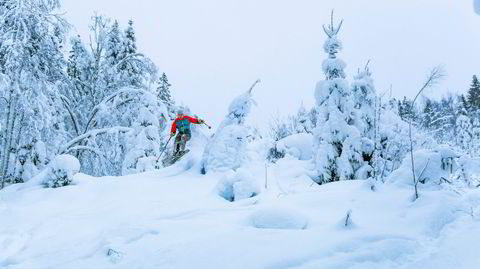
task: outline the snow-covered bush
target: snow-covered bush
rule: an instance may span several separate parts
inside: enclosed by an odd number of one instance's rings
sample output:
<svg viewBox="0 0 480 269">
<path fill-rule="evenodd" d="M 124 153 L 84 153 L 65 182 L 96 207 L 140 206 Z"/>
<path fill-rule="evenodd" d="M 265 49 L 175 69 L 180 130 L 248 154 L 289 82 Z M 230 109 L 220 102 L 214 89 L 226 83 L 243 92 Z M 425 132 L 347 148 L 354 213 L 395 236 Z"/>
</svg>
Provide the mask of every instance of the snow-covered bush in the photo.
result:
<svg viewBox="0 0 480 269">
<path fill-rule="evenodd" d="M 471 145 L 472 139 L 472 125 L 469 118 L 468 117 L 464 115 L 460 115 L 457 119 L 456 124 L 457 128 L 456 137 L 457 146 L 458 145 L 464 150 L 468 150 Z"/>
<path fill-rule="evenodd" d="M 287 154 L 299 159 L 300 160 L 308 160 L 312 158 L 313 150 L 312 152 L 313 142 L 313 135 L 306 133 L 300 133 L 298 134 L 294 134 L 286 137 L 278 141 L 276 145 L 277 151 L 284 155 Z"/>
<path fill-rule="evenodd" d="M 254 179 L 254 178 L 247 170 L 243 169 L 239 169 L 238 171 L 229 173 L 223 178 L 219 181 L 216 187 L 216 192 L 222 197 L 227 200 L 231 202 L 253 197 L 259 194 L 261 189 L 258 183 Z"/>
<path fill-rule="evenodd" d="M 246 152 L 247 138 L 250 129 L 244 124 L 252 105 L 256 104 L 252 97 L 252 89 L 259 81 L 257 80 L 248 91 L 234 99 L 229 107 L 227 115 L 220 125 L 216 132 L 207 144 L 202 158 L 203 164 L 202 172 L 206 173 L 211 170 L 216 171 L 222 171 L 239 168 L 247 158 Z"/>
<path fill-rule="evenodd" d="M 297 229 L 299 230 L 306 229 L 308 224 L 308 218 L 303 214 L 292 209 L 287 208 L 273 207 L 259 209 L 251 214 L 249 218 L 249 222 L 252 226 L 256 228 L 269 229 Z"/>
<path fill-rule="evenodd" d="M 71 155 L 63 154 L 55 157 L 53 161 L 49 163 L 48 168 L 47 166 L 48 171 L 46 175 L 43 180 L 43 186 L 50 188 L 54 188 L 66 186 L 71 184 L 73 180 L 73 176 L 80 171 L 80 164 L 79 160 L 75 157 Z"/>
<path fill-rule="evenodd" d="M 476 188 L 480 186 L 480 158 L 472 158 L 466 155 L 462 155 L 457 161 L 458 167 L 452 179 L 463 183 L 464 186 Z"/>
<path fill-rule="evenodd" d="M 456 171 L 458 167 L 455 160 L 460 156 L 447 146 L 440 146 L 432 150 L 425 149 L 421 149 L 414 152 L 415 172 L 419 183 L 428 185 L 439 184 L 450 178 L 452 174 Z M 401 165 L 397 170 L 393 171 L 389 177 L 389 181 L 409 185 L 414 185 L 412 177 L 412 165 L 410 156 L 406 156 Z"/>
</svg>

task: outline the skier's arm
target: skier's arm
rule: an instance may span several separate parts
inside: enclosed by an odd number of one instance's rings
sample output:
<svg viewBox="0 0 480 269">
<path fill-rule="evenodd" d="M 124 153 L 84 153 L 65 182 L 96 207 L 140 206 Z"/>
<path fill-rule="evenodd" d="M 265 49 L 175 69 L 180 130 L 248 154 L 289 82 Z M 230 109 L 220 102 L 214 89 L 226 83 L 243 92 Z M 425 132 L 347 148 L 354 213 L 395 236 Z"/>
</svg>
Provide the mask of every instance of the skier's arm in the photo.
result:
<svg viewBox="0 0 480 269">
<path fill-rule="evenodd" d="M 173 136 L 176 132 L 176 121 L 174 121 L 171 128 L 171 134 L 173 134 Z"/>
<path fill-rule="evenodd" d="M 190 123 L 199 124 L 200 124 L 204 121 L 203 120 L 195 118 L 188 116 L 186 116 L 186 117 Z"/>
</svg>

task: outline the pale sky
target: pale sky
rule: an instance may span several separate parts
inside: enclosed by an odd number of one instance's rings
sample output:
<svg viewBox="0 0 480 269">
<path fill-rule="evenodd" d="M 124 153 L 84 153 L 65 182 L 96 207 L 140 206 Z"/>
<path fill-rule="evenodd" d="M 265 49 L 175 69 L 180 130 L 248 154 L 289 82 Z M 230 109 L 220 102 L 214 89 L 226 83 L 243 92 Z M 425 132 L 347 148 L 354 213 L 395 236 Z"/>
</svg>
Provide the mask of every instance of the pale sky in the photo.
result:
<svg viewBox="0 0 480 269">
<path fill-rule="evenodd" d="M 157 65 L 161 72 L 166 72 L 173 86 L 172 93 L 177 102 L 188 105 L 193 111 L 216 127 L 225 115 L 230 101 L 239 94 L 247 90 L 256 78 L 263 79 L 254 92 L 254 97 L 258 104 L 250 116 L 250 121 L 257 125 L 266 124 L 274 114 L 287 115 L 296 112 L 301 102 L 309 109 L 313 104 L 315 83 L 324 78 L 321 68 L 322 60 L 326 58 L 323 48 L 325 37 L 321 25 L 328 23 L 331 9 L 335 9 L 336 19 L 344 18 L 344 23 L 338 38 L 343 42 L 344 49 L 337 55 L 347 63 L 347 74 L 349 79 L 370 59 L 377 92 L 383 92 L 392 86 L 393 97 L 413 96 L 430 69 L 436 65 L 443 65 L 448 75 L 444 81 L 425 94 L 438 97 L 447 92 L 466 92 L 473 74 L 480 75 L 480 17 L 473 12 L 473 0 L 406 0 L 402 1 L 368 0 L 196 0 L 162 1 L 158 0 L 63 0 L 62 4 L 69 22 L 75 26 L 74 31 L 87 40 L 90 17 L 95 11 L 118 20 L 121 26 L 125 27 L 129 19 L 134 19 L 139 50 L 149 56 Z"/>
</svg>

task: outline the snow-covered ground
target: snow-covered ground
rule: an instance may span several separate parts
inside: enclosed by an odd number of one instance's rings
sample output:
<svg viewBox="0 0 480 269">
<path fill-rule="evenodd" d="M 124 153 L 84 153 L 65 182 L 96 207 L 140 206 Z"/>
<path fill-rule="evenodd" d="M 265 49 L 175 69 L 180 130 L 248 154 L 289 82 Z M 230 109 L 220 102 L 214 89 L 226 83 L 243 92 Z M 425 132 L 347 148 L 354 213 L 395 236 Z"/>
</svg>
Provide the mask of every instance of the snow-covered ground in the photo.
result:
<svg viewBox="0 0 480 269">
<path fill-rule="evenodd" d="M 310 163 L 288 156 L 267 167 L 265 182 L 265 164 L 251 165 L 247 170 L 259 187 L 259 195 L 231 203 L 219 195 L 219 182 L 225 178 L 225 174 L 217 173 L 200 174 L 201 151 L 195 150 L 173 166 L 161 170 L 128 176 L 96 178 L 81 174 L 75 176 L 75 185 L 54 189 L 47 189 L 33 184 L 13 185 L 0 192 L 0 268 L 18 269 L 25 268 L 295 268 L 478 268 L 480 257 L 477 253 L 480 243 L 480 190 L 460 191 L 433 189 L 421 191 L 420 199 L 412 203 L 413 190 L 409 186 L 402 187 L 397 184 L 378 184 L 376 192 L 371 192 L 369 181 L 347 181 L 317 186 L 307 176 Z M 345 227 L 346 215 L 350 212 L 349 225 Z"/>
</svg>

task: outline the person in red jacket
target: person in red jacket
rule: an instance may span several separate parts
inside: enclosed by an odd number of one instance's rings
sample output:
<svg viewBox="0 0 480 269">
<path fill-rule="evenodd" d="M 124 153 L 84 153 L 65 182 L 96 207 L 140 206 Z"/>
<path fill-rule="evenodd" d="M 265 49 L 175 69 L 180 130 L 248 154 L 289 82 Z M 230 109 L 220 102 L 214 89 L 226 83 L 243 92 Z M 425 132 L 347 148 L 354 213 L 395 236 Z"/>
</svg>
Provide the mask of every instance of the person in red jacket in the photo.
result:
<svg viewBox="0 0 480 269">
<path fill-rule="evenodd" d="M 183 109 L 177 109 L 177 116 L 172 125 L 171 130 L 171 137 L 175 136 L 178 128 L 178 134 L 175 139 L 174 154 L 177 154 L 185 151 L 186 142 L 191 138 L 191 134 L 190 125 L 191 123 L 196 124 L 201 124 L 205 122 L 201 119 L 195 118 L 185 115 Z"/>
</svg>

